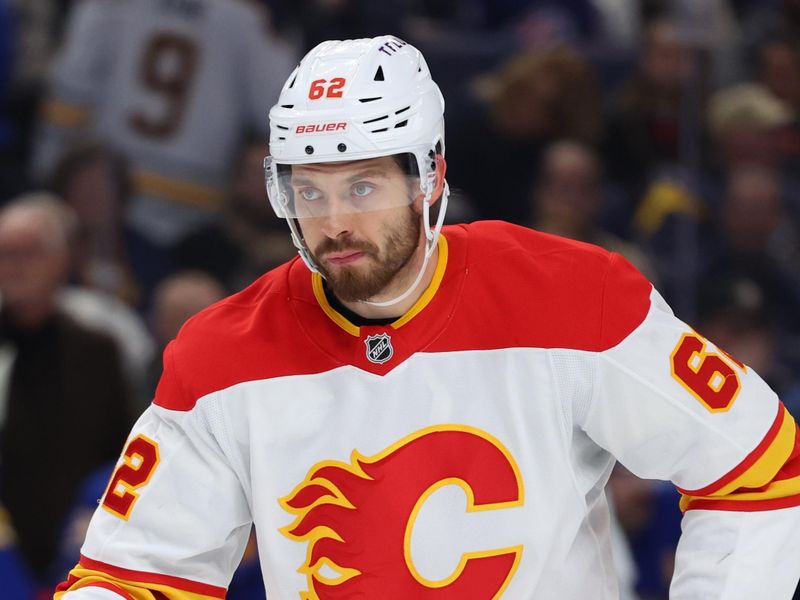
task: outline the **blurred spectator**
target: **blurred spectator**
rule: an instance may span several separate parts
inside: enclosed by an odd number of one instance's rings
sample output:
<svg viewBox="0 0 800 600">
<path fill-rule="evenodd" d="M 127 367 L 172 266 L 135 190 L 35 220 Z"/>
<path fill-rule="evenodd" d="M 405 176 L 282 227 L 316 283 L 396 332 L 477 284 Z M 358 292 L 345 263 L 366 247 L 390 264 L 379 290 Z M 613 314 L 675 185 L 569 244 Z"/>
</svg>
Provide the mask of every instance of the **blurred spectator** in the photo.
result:
<svg viewBox="0 0 800 600">
<path fill-rule="evenodd" d="M 605 201 L 600 160 L 589 147 L 575 142 L 561 141 L 549 147 L 543 156 L 540 176 L 532 192 L 532 223 L 535 228 L 550 233 L 598 245 L 624 256 L 652 281 L 656 283 L 655 269 L 645 254 L 634 245 L 602 229 L 598 224 L 597 219 Z"/>
<path fill-rule="evenodd" d="M 186 320 L 201 310 L 222 299 L 226 294 L 221 282 L 210 275 L 199 271 L 181 271 L 166 278 L 156 290 L 151 320 L 152 331 L 161 351 L 156 356 L 151 366 L 149 379 L 152 396 L 163 369 L 161 361 L 163 350 L 170 341 L 174 339 Z"/>
<path fill-rule="evenodd" d="M 727 183 L 727 192 L 720 221 L 730 249 L 736 257 L 745 259 L 750 256 L 763 255 L 768 257 L 787 271 L 796 270 L 798 263 L 798 233 L 792 224 L 786 218 L 783 208 L 783 190 L 778 170 L 751 165 L 740 165 L 739 169 L 730 173 Z"/>
<path fill-rule="evenodd" d="M 127 221 L 133 229 L 168 253 L 172 245 L 190 230 L 211 220 L 224 201 L 224 186 L 244 132 L 252 128 L 266 133 L 268 123 L 264 109 L 277 97 L 281 83 L 295 65 L 294 55 L 272 32 L 263 4 L 225 0 L 123 0 L 111 3 L 104 0 L 85 0 L 73 8 L 64 45 L 53 64 L 49 99 L 43 110 L 43 121 L 33 166 L 39 177 L 49 174 L 68 141 L 78 136 L 100 137 L 130 162 L 133 192 L 127 210 Z"/>
<path fill-rule="evenodd" d="M 93 142 L 80 143 L 66 150 L 55 166 L 49 183 L 51 189 L 75 210 L 79 220 L 70 277 L 72 283 L 103 292 L 146 313 L 155 284 L 175 269 L 174 265 L 157 246 L 125 222 L 125 213 L 130 193 L 130 179 L 126 161 L 118 154 L 101 144 Z"/>
<path fill-rule="evenodd" d="M 109 335 L 114 341 L 119 350 L 128 393 L 131 414 L 136 417 L 147 407 L 152 399 L 147 382 L 149 370 L 156 353 L 155 343 L 142 317 L 128 306 L 116 298 L 103 292 L 79 286 L 66 286 L 60 293 L 58 299 L 59 308 L 70 317 L 81 324 Z"/>
<path fill-rule="evenodd" d="M 792 110 L 787 104 L 775 96 L 765 87 L 755 83 L 743 83 L 717 91 L 710 99 L 708 107 L 708 121 L 713 140 L 717 167 L 728 172 L 741 164 L 754 163 L 778 167 L 781 157 L 778 132 L 792 121 Z"/>
<path fill-rule="evenodd" d="M 0 0 L 0 204 L 29 188 L 30 183 L 26 177 L 32 130 L 48 66 L 59 39 L 64 14 L 72 0 Z M 7 65 L 3 65 L 6 51 L 5 59 L 11 59 Z M 4 19 L 10 20 L 4 25 Z"/>
<path fill-rule="evenodd" d="M 765 42 L 759 49 L 758 76 L 761 82 L 773 95 L 787 104 L 795 114 L 800 112 L 800 50 L 798 37 L 791 40 L 773 38 Z"/>
<path fill-rule="evenodd" d="M 718 90 L 709 100 L 707 119 L 713 153 L 706 154 L 704 170 L 679 169 L 662 173 L 651 181 L 636 209 L 633 222 L 634 230 L 656 260 L 663 292 L 675 311 L 686 321 L 696 318 L 696 286 L 721 252 L 717 223 L 730 174 L 756 164 L 771 168 L 777 166 L 779 159 L 777 130 L 790 119 L 786 106 L 758 84 L 745 83 Z"/>
<path fill-rule="evenodd" d="M 163 281 L 156 292 L 152 322 L 156 339 L 164 346 L 175 337 L 185 321 L 201 310 L 222 299 L 226 295 L 224 289 L 218 280 L 207 274 L 201 272 L 183 271 L 173 275 Z"/>
<path fill-rule="evenodd" d="M 489 113 L 498 130 L 507 137 L 518 140 L 537 140 L 563 137 L 576 139 L 588 143 L 596 141 L 601 130 L 601 115 L 591 96 L 598 92 L 590 64 L 575 49 L 565 46 L 522 54 L 513 57 L 496 71 L 478 79 L 475 86 L 479 95 L 490 102 Z"/>
<path fill-rule="evenodd" d="M 42 193 L 15 200 L 0 211 L 0 294 L 3 300 L 0 315 L 0 340 L 15 354 L 9 367 L 7 388 L 2 390 L 4 411 L 0 419 L 0 502 L 8 509 L 23 560 L 38 581 L 47 581 L 61 526 L 78 483 L 99 465 L 117 457 L 131 423 L 127 411 L 125 383 L 116 345 L 109 337 L 79 325 L 59 310 L 57 296 L 67 276 L 70 234 L 74 229 L 75 216 L 58 200 Z"/>
<path fill-rule="evenodd" d="M 285 222 L 275 216 L 267 198 L 264 186 L 263 160 L 268 151 L 267 145 L 256 138 L 244 146 L 239 156 L 230 188 L 230 195 L 221 218 L 208 226 L 190 234 L 177 245 L 174 256 L 177 267 L 182 270 L 196 270 L 205 271 L 224 283 L 229 292 L 238 291 L 267 271 L 293 257 L 297 251 L 286 232 Z"/>
<path fill-rule="evenodd" d="M 775 97 L 784 102 L 791 115 L 789 122 L 780 127 L 777 133 L 777 144 L 784 173 L 794 178 L 796 186 L 800 186 L 798 173 L 800 173 L 800 36 L 800 20 L 797 21 L 798 33 L 794 38 L 770 38 L 759 47 L 756 77 Z M 800 198 L 795 203 L 796 215 L 800 223 Z M 797 2 L 798 13 L 800 13 L 800 2 Z"/>
<path fill-rule="evenodd" d="M 710 88 L 722 87 L 740 81 L 747 76 L 742 54 L 740 27 L 731 6 L 731 0 L 668 0 L 663 10 L 663 15 L 672 22 L 681 41 L 695 56 L 695 65 L 701 68 Z M 690 95 L 693 90 L 684 90 Z M 693 86 L 701 82 L 693 81 Z M 687 105 L 686 109 L 693 108 Z"/>
<path fill-rule="evenodd" d="M 701 305 L 715 305 L 717 294 L 738 282 L 750 281 L 763 295 L 763 309 L 774 325 L 794 334 L 800 333 L 800 275 L 797 269 L 798 260 L 797 233 L 785 218 L 782 203 L 782 188 L 777 171 L 758 166 L 740 167 L 728 175 L 726 191 L 714 238 L 714 247 L 709 248 L 709 259 L 699 277 Z"/>
<path fill-rule="evenodd" d="M 136 244 L 138 240 L 127 241 L 136 234 L 128 234 L 123 218 L 129 189 L 129 183 L 126 165 L 121 158 L 98 143 L 80 145 L 65 152 L 55 166 L 50 184 L 51 189 L 74 210 L 78 218 L 78 230 L 73 253 L 71 281 L 80 285 L 105 292 L 133 306 L 138 305 L 140 292 L 127 256 L 128 246 Z"/>
<path fill-rule="evenodd" d="M 114 338 L 121 351 L 131 395 L 133 413 L 138 414 L 152 399 L 145 395 L 144 381 L 155 350 L 153 342 L 142 319 L 130 306 L 141 306 L 139 287 L 127 258 L 128 248 L 139 248 L 135 255 L 141 258 L 149 255 L 144 250 L 149 244 L 125 226 L 123 216 L 128 190 L 127 172 L 123 160 L 99 144 L 86 144 L 67 151 L 56 166 L 51 183 L 52 190 L 73 209 L 77 218 L 77 229 L 72 245 L 69 286 L 62 291 L 59 299 L 61 308 L 82 323 L 104 331 Z M 166 272 L 164 263 L 148 264 L 142 281 L 152 284 Z"/>
<path fill-rule="evenodd" d="M 557 139 L 568 138 L 591 144 L 598 139 L 601 126 L 599 95 L 590 65 L 576 50 L 568 47 L 558 47 L 541 51 L 517 55 L 494 71 L 476 81 L 476 92 L 486 103 L 484 109 L 448 134 L 448 173 L 474 205 L 480 218 L 499 218 L 522 224 L 528 219 L 528 196 L 543 149 Z"/>
<path fill-rule="evenodd" d="M 633 198 L 639 197 L 647 182 L 666 165 L 673 165 L 681 161 L 682 106 L 688 83 L 694 76 L 695 68 L 691 49 L 681 38 L 674 25 L 666 19 L 658 19 L 646 25 L 637 67 L 612 100 L 608 116 L 604 152 L 608 174 L 613 180 L 625 185 Z"/>
</svg>

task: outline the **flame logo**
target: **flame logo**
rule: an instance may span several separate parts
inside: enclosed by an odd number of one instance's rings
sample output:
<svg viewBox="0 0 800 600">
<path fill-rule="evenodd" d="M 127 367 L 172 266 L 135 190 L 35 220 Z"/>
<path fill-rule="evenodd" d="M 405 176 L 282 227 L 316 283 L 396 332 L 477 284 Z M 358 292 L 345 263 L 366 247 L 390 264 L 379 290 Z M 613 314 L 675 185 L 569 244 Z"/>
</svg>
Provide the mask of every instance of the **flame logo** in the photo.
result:
<svg viewBox="0 0 800 600">
<path fill-rule="evenodd" d="M 427 428 L 404 438 L 375 456 L 367 457 L 353 450 L 350 464 L 338 461 L 323 461 L 311 468 L 305 480 L 280 502 L 283 508 L 296 516 L 295 521 L 279 531 L 292 540 L 309 543 L 306 558 L 299 571 L 307 576 L 308 590 L 300 594 L 301 600 L 382 599 L 448 600 L 453 599 L 489 600 L 499 598 L 512 578 L 521 557 L 522 546 L 463 554 L 454 573 L 443 581 L 426 580 L 416 569 L 410 555 L 411 534 L 418 511 L 433 492 L 447 484 L 460 485 L 468 497 L 467 512 L 517 507 L 524 502 L 522 480 L 514 459 L 501 443 L 487 433 L 471 427 L 448 425 Z"/>
</svg>

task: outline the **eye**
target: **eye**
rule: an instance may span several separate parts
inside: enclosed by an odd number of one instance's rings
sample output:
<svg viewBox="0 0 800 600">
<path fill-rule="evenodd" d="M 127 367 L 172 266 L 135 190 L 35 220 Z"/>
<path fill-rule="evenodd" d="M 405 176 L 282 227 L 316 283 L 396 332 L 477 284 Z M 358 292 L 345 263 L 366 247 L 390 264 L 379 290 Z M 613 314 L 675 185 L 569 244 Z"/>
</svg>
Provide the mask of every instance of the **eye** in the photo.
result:
<svg viewBox="0 0 800 600">
<path fill-rule="evenodd" d="M 360 197 L 364 197 L 370 194 L 375 188 L 374 186 L 368 183 L 364 182 L 360 182 L 353 185 L 352 190 L 353 195 Z"/>
<path fill-rule="evenodd" d="M 303 200 L 308 201 L 312 201 L 320 199 L 322 196 L 321 192 L 315 188 L 307 187 L 309 188 L 303 188 L 298 191 Z"/>
</svg>

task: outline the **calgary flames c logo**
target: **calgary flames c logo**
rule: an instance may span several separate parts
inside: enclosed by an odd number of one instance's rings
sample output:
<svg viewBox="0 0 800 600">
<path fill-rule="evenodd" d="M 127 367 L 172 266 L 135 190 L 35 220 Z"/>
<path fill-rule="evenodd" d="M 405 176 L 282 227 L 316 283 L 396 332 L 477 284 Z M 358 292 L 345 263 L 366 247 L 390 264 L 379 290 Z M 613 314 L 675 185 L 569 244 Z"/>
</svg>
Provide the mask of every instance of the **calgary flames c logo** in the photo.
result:
<svg viewBox="0 0 800 600">
<path fill-rule="evenodd" d="M 413 525 L 420 508 L 434 491 L 448 484 L 458 484 L 467 494 L 469 512 L 513 507 L 523 504 L 523 487 L 518 468 L 511 455 L 497 439 L 475 428 L 448 425 L 432 427 L 412 434 L 372 457 L 366 457 L 353 450 L 350 464 L 337 461 L 323 461 L 312 468 L 304 481 L 288 496 L 280 500 L 282 506 L 298 518 L 280 531 L 289 538 L 309 543 L 305 564 L 299 570 L 307 576 L 308 590 L 300 595 L 303 600 L 374 599 L 400 599 L 431 600 L 470 599 L 489 600 L 499 598 L 513 576 L 521 556 L 521 546 L 464 554 L 454 574 L 444 580 L 430 581 L 421 576 L 413 564 L 410 548 Z"/>
</svg>

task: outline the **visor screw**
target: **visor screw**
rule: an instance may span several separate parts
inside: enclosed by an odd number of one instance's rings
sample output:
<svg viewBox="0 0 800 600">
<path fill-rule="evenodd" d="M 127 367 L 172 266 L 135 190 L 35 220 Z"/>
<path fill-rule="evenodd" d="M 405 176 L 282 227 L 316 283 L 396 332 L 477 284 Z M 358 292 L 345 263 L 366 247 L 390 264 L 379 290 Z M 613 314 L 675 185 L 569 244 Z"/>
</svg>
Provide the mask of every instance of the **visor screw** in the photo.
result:
<svg viewBox="0 0 800 600">
<path fill-rule="evenodd" d="M 305 147 L 305 150 L 306 154 L 310 155 L 314 153 L 314 148 L 310 145 L 309 145 Z"/>
<path fill-rule="evenodd" d="M 343 143 L 339 143 L 337 147 L 338 151 L 340 152 L 344 152 L 348 149 L 347 148 L 346 144 Z"/>
</svg>

